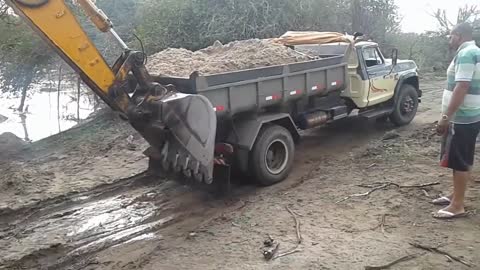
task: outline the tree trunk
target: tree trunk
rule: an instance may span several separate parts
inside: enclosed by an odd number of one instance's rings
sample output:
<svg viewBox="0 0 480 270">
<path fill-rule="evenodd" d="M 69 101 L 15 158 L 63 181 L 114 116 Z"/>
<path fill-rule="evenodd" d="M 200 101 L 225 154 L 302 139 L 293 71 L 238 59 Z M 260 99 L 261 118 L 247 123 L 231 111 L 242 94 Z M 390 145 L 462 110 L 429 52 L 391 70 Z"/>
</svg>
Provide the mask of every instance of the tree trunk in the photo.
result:
<svg viewBox="0 0 480 270">
<path fill-rule="evenodd" d="M 59 132 L 61 132 L 60 119 L 60 94 L 62 78 L 62 65 L 60 65 L 58 73 L 58 77 L 57 92 L 57 117 Z"/>
<path fill-rule="evenodd" d="M 81 81 L 80 77 L 78 77 L 77 82 L 77 121 L 79 124 L 80 120 L 80 106 L 81 90 Z"/>
<path fill-rule="evenodd" d="M 26 115 L 22 115 L 20 116 L 21 120 L 21 123 L 23 127 L 24 133 L 24 140 L 27 142 L 31 142 L 30 138 L 29 137 L 26 121 Z"/>
<path fill-rule="evenodd" d="M 25 79 L 24 83 L 22 87 L 22 92 L 20 106 L 19 104 L 18 111 L 20 112 L 24 112 L 24 110 L 25 102 L 28 90 L 29 87 L 33 80 L 34 72 L 34 68 L 32 67 L 28 69 L 25 74 Z"/>
<path fill-rule="evenodd" d="M 362 7 L 360 1 L 361 0 L 353 0 L 351 4 L 351 6 L 352 12 L 351 10 L 352 15 L 351 22 L 352 22 L 351 26 L 352 28 L 352 32 L 364 32 L 365 30 L 366 29 L 362 29 L 363 24 L 362 23 L 362 16 L 364 15 L 362 11 Z"/>
<path fill-rule="evenodd" d="M 49 89 L 48 93 L 49 105 L 49 119 L 51 119 L 52 110 L 51 93 L 52 92 L 51 89 L 53 89 L 53 86 L 51 74 L 51 71 L 48 67 L 47 72 L 47 78 L 49 85 L 48 84 Z"/>
</svg>

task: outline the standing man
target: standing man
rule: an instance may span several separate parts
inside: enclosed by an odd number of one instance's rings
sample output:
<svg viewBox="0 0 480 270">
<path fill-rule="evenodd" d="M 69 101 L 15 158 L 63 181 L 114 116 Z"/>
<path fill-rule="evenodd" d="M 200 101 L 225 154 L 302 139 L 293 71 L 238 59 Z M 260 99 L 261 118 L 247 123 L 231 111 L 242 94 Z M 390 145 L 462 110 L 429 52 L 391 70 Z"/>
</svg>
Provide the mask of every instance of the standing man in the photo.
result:
<svg viewBox="0 0 480 270">
<path fill-rule="evenodd" d="M 474 159 L 476 140 L 480 130 L 480 50 L 473 39 L 473 27 L 467 23 L 463 23 L 456 26 L 451 33 L 449 45 L 452 50 L 456 50 L 456 54 L 447 71 L 448 87 L 444 90 L 442 106 L 442 115 L 437 127 L 437 133 L 443 137 L 441 159 L 441 166 L 453 169 L 453 192 L 450 196 L 441 198 L 433 201 L 434 204 L 443 204 L 449 206 L 433 214 L 434 218 L 448 219 L 465 216 L 464 200 L 471 169 Z"/>
</svg>

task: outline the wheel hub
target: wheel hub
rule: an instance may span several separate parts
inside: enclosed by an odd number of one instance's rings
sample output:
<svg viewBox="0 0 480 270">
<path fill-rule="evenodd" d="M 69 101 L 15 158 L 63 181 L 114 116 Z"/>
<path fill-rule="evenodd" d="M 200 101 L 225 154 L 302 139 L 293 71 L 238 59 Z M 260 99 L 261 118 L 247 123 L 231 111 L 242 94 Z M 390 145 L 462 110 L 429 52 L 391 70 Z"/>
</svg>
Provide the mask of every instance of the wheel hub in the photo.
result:
<svg viewBox="0 0 480 270">
<path fill-rule="evenodd" d="M 283 141 L 279 140 L 275 140 L 268 146 L 266 151 L 265 158 L 265 162 L 267 169 L 271 174 L 275 174 L 277 175 L 281 173 L 286 168 L 288 161 L 289 156 L 288 155 L 288 149 L 286 145 Z"/>
<path fill-rule="evenodd" d="M 404 114 L 408 114 L 413 112 L 415 107 L 415 103 L 411 96 L 406 96 L 402 103 L 402 113 Z"/>
</svg>

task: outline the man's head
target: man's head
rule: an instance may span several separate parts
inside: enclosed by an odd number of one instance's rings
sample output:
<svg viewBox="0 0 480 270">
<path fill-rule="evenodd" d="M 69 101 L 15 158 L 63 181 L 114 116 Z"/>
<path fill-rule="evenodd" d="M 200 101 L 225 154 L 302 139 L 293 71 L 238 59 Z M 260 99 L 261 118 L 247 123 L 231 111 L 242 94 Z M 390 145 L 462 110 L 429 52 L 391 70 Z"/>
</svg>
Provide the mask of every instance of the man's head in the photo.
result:
<svg viewBox="0 0 480 270">
<path fill-rule="evenodd" d="M 456 50 L 465 42 L 473 40 L 473 27 L 468 23 L 463 23 L 456 25 L 454 28 L 451 32 L 449 41 L 449 45 L 451 49 Z"/>
</svg>

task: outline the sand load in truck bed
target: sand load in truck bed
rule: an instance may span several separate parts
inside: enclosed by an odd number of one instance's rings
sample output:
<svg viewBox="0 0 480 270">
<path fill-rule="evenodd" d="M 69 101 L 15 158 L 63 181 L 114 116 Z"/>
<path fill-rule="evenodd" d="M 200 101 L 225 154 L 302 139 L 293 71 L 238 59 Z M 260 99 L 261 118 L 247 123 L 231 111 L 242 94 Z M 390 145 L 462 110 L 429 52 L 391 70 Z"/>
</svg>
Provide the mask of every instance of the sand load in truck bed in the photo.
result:
<svg viewBox="0 0 480 270">
<path fill-rule="evenodd" d="M 150 56 L 147 66 L 151 74 L 158 74 L 170 76 L 184 77 L 188 77 L 192 72 L 197 71 L 202 75 L 215 74 L 247 69 L 300 62 L 310 60 L 308 57 L 289 48 L 272 42 L 268 40 L 252 39 L 251 40 L 237 41 L 224 45 L 217 41 L 211 46 L 201 50 L 193 52 L 185 49 L 176 49 L 170 48 Z"/>
</svg>

